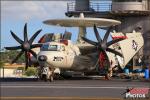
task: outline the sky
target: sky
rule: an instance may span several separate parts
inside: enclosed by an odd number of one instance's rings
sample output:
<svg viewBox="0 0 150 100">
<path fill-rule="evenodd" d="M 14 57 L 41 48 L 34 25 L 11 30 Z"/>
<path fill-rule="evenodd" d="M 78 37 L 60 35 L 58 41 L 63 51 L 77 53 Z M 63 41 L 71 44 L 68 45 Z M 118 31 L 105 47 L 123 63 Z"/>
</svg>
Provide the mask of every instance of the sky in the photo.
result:
<svg viewBox="0 0 150 100">
<path fill-rule="evenodd" d="M 10 30 L 12 30 L 16 35 L 22 39 L 23 39 L 23 32 L 24 24 L 27 23 L 28 27 L 28 36 L 31 37 L 37 30 L 42 29 L 42 31 L 35 40 L 34 42 L 37 42 L 40 38 L 42 36 L 46 33 L 64 33 L 65 29 L 66 30 L 73 33 L 72 36 L 72 41 L 75 43 L 77 39 L 78 33 L 78 28 L 69 28 L 56 26 L 52 26 L 44 24 L 43 21 L 49 19 L 63 18 L 67 18 L 65 15 L 66 10 L 67 12 L 67 3 L 73 1 L 1 1 L 1 48 L 10 46 L 14 46 L 19 45 L 13 38 L 11 35 Z M 95 40 L 95 37 L 93 32 L 93 28 L 88 28 L 87 31 L 87 38 L 94 40 Z"/>
</svg>

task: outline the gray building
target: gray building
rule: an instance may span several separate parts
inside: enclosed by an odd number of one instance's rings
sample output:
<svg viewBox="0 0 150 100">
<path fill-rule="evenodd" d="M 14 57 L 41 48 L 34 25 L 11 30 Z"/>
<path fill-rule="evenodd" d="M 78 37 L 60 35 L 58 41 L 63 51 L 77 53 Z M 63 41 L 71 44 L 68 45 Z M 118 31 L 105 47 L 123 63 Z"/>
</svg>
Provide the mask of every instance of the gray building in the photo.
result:
<svg viewBox="0 0 150 100">
<path fill-rule="evenodd" d="M 136 30 L 141 29 L 139 30 L 143 33 L 144 41 L 144 46 L 142 49 L 134 58 L 135 59 L 140 58 L 138 57 L 142 55 L 144 60 L 143 60 L 146 65 L 146 66 L 150 66 L 150 0 L 76 0 L 76 1 L 69 3 L 68 4 L 66 15 L 69 17 L 74 16 L 79 16 L 79 15 L 82 11 L 86 17 L 94 17 L 101 18 L 99 17 L 106 18 L 110 18 L 119 20 L 123 23 L 120 25 L 115 27 L 116 31 L 121 31 L 124 33 L 131 32 L 135 29 Z"/>
</svg>

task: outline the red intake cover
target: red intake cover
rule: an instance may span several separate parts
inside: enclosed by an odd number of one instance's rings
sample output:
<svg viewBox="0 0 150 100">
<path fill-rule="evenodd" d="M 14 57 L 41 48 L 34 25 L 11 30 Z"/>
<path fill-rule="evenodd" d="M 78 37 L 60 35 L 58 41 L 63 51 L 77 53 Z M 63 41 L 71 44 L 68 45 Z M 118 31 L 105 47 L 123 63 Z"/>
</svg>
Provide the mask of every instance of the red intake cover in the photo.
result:
<svg viewBox="0 0 150 100">
<path fill-rule="evenodd" d="M 112 37 L 113 41 L 115 39 L 121 39 L 119 38 L 123 39 L 127 39 L 127 36 L 116 36 Z"/>
<path fill-rule="evenodd" d="M 62 43 L 66 45 L 68 45 L 68 40 L 60 40 L 60 43 Z"/>
<path fill-rule="evenodd" d="M 99 64 L 100 66 L 98 67 L 103 68 L 104 67 L 105 55 L 102 51 L 99 55 Z"/>
</svg>

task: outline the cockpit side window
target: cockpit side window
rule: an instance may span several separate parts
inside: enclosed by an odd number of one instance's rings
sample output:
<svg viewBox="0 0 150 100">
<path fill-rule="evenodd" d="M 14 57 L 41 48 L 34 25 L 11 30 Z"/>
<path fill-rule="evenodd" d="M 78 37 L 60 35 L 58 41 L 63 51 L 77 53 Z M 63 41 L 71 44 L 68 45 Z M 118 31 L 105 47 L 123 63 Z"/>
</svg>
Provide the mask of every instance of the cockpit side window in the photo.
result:
<svg viewBox="0 0 150 100">
<path fill-rule="evenodd" d="M 58 51 L 58 46 L 56 45 L 49 45 L 48 50 L 51 51 Z"/>
<path fill-rule="evenodd" d="M 45 44 L 41 47 L 41 51 L 59 51 L 60 49 L 61 48 L 57 45 L 53 45 Z"/>
</svg>

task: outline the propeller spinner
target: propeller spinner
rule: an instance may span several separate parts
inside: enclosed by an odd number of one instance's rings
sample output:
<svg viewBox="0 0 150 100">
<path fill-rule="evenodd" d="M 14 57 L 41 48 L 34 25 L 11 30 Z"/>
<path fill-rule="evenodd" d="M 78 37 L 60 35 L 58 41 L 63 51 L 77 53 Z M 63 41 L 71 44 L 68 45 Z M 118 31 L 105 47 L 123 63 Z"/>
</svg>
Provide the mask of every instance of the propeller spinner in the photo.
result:
<svg viewBox="0 0 150 100">
<path fill-rule="evenodd" d="M 42 30 L 43 29 L 38 30 L 30 39 L 28 39 L 27 32 L 27 22 L 24 27 L 24 40 L 21 40 L 14 32 L 10 31 L 12 36 L 13 36 L 13 37 L 20 45 L 21 46 L 6 47 L 4 47 L 8 50 L 16 50 L 21 49 L 21 50 L 14 60 L 11 62 L 13 63 L 17 61 L 19 57 L 21 57 L 22 54 L 25 53 L 25 58 L 26 64 L 25 69 L 27 69 L 29 65 L 29 58 L 28 54 L 30 53 L 36 58 L 37 58 L 37 54 L 31 49 L 38 47 L 41 47 L 43 45 L 41 44 L 32 44 L 34 40 L 37 36 Z"/>
</svg>

